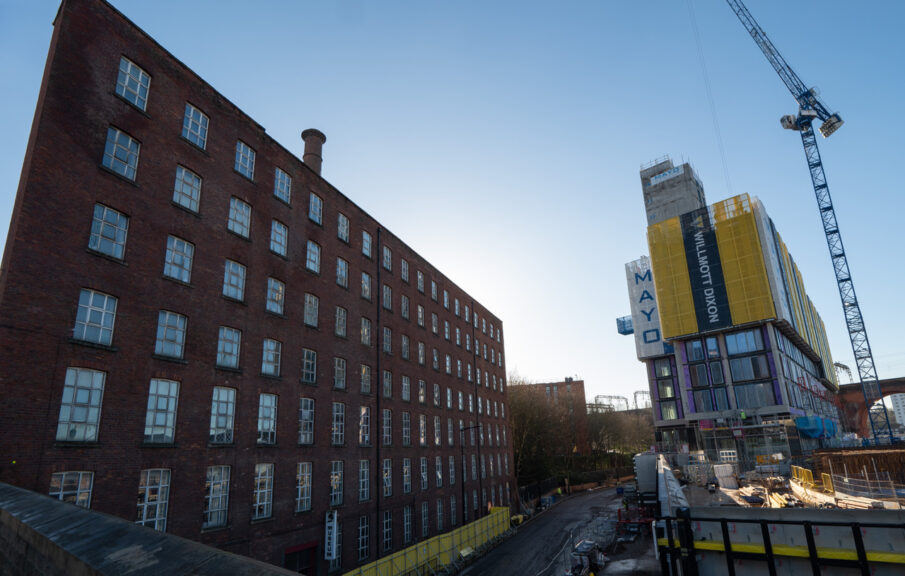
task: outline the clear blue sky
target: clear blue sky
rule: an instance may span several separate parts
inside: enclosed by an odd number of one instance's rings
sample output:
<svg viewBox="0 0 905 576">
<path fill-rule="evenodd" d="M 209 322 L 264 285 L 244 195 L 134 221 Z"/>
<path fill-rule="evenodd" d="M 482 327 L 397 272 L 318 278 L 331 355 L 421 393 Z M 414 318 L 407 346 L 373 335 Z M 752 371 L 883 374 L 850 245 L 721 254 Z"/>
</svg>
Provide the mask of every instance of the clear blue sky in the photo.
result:
<svg viewBox="0 0 905 576">
<path fill-rule="evenodd" d="M 647 388 L 643 367 L 635 360 L 633 340 L 615 333 L 615 318 L 629 312 L 623 264 L 647 252 L 638 166 L 663 154 L 691 161 L 701 176 L 710 203 L 729 196 L 686 0 L 650 0 L 450 2 L 337 0 L 333 2 L 113 0 L 117 8 L 300 156 L 300 130 L 315 126 L 326 134 L 323 175 L 504 320 L 507 367 L 536 382 L 576 375 L 585 379 L 588 393 L 626 395 Z M 898 112 L 905 90 L 905 1 L 749 0 L 748 6 L 804 82 L 819 86 L 825 102 L 847 121 L 831 139 L 819 142 L 880 377 L 905 376 L 905 351 L 900 333 L 905 311 L 905 258 L 901 251 L 905 207 L 903 118 Z M 855 367 L 799 136 L 780 127 L 779 116 L 795 111 L 795 102 L 724 1 L 693 1 L 725 150 L 732 192 L 760 196 L 801 268 L 809 292 L 826 323 L 835 359 Z M 58 2 L 53 0 L 0 0 L 0 229 L 7 230 Z"/>
</svg>

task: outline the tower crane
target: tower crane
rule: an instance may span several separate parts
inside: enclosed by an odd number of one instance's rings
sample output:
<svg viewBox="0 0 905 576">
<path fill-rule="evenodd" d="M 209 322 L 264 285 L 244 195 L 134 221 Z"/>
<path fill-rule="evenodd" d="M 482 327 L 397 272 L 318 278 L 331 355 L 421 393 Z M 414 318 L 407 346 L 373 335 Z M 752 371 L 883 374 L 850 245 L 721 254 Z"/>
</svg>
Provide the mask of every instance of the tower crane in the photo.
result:
<svg viewBox="0 0 905 576">
<path fill-rule="evenodd" d="M 868 412 L 874 442 L 879 443 L 881 435 L 892 438 L 887 412 L 883 402 L 879 402 L 880 408 L 876 412 L 870 409 L 873 404 L 883 399 L 866 330 L 854 287 L 812 124 L 816 119 L 821 122 L 819 129 L 824 137 L 828 137 L 841 127 L 843 121 L 838 113 L 830 113 L 819 97 L 816 89 L 807 87 L 787 63 L 741 0 L 727 0 L 729 5 L 794 97 L 799 105 L 798 115 L 784 115 L 780 121 L 783 127 L 800 133 L 832 262 L 846 322 Z"/>
</svg>

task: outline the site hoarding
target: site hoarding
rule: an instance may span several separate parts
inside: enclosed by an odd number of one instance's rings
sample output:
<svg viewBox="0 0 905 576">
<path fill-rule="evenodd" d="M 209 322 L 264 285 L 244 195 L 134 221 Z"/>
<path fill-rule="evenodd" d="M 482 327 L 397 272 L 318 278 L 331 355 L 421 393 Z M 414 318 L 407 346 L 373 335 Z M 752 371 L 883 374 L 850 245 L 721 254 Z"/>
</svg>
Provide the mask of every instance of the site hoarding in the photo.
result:
<svg viewBox="0 0 905 576">
<path fill-rule="evenodd" d="M 800 271 L 759 200 L 742 194 L 689 213 L 648 226 L 648 241 L 651 254 L 651 265 L 662 338 L 667 341 L 700 333 L 768 320 L 784 321 L 820 356 L 827 379 L 836 381 L 823 323 L 805 290 Z"/>
<path fill-rule="evenodd" d="M 628 289 L 631 305 L 631 313 L 637 356 L 640 360 L 672 353 L 672 346 L 664 343 L 661 330 L 658 306 L 655 295 L 655 290 L 649 258 L 644 256 L 639 259 L 625 265 Z"/>
</svg>

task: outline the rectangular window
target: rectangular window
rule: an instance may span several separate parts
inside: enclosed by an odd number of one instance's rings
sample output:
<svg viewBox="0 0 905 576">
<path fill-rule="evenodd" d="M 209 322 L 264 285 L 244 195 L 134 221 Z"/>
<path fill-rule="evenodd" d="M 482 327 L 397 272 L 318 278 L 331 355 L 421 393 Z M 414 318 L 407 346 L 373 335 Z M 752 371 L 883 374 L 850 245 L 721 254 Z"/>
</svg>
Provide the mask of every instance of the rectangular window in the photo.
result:
<svg viewBox="0 0 905 576">
<path fill-rule="evenodd" d="M 403 334 L 401 337 L 401 357 L 405 360 L 410 360 L 410 342 L 409 337 Z"/>
<path fill-rule="evenodd" d="M 411 391 L 410 378 L 407 376 L 402 376 L 401 381 L 401 396 L 402 400 L 408 402 L 411 398 Z"/>
<path fill-rule="evenodd" d="M 763 350 L 764 346 L 762 334 L 759 328 L 725 335 L 727 352 L 730 356 Z"/>
<path fill-rule="evenodd" d="M 712 382 L 714 386 L 721 385 L 725 383 L 723 372 L 722 365 L 720 361 L 713 361 L 709 363 L 711 375 Z"/>
<path fill-rule="evenodd" d="M 438 286 L 436 282 L 437 281 L 431 280 L 431 297 L 434 302 L 438 301 Z"/>
<path fill-rule="evenodd" d="M 362 272 L 361 281 L 361 297 L 370 300 L 371 298 L 371 279 L 370 275 L 365 272 Z"/>
<path fill-rule="evenodd" d="M 336 284 L 344 288 L 348 288 L 349 276 L 349 269 L 348 262 L 341 258 L 337 258 L 336 277 Z"/>
<path fill-rule="evenodd" d="M 661 416 L 663 420 L 674 420 L 678 418 L 676 404 L 676 400 L 669 400 L 667 401 L 661 401 L 660 404 Z"/>
<path fill-rule="evenodd" d="M 344 308 L 337 306 L 335 312 L 335 335 L 341 337 L 346 337 L 347 333 L 347 312 Z"/>
<path fill-rule="evenodd" d="M 407 494 L 411 492 L 411 460 L 408 458 L 403 458 L 403 493 Z"/>
<path fill-rule="evenodd" d="M 129 222 L 129 218 L 123 214 L 101 204 L 95 204 L 89 242 L 89 249 L 102 253 L 117 259 L 123 260 Z"/>
<path fill-rule="evenodd" d="M 388 327 L 383 327 L 383 337 L 382 341 L 384 353 L 388 355 L 392 355 L 392 330 Z"/>
<path fill-rule="evenodd" d="M 434 334 L 438 334 L 438 317 L 436 313 L 431 313 L 431 329 Z"/>
<path fill-rule="evenodd" d="M 263 341 L 262 366 L 262 374 L 270 376 L 279 376 L 281 372 L 281 344 L 279 341 L 265 338 Z"/>
<path fill-rule="evenodd" d="M 80 294 L 75 325 L 73 331 L 73 339 L 104 345 L 111 345 L 112 341 L 118 298 L 103 293 L 88 289 L 81 289 Z"/>
<path fill-rule="evenodd" d="M 417 290 L 423 294 L 424 292 L 424 275 L 419 269 L 416 273 L 416 284 Z"/>
<path fill-rule="evenodd" d="M 223 296 L 239 301 L 243 301 L 246 275 L 246 267 L 240 263 L 230 260 L 225 260 L 224 275 L 222 291 Z"/>
<path fill-rule="evenodd" d="M 371 367 L 367 365 L 362 364 L 361 367 L 360 390 L 361 394 L 371 394 Z"/>
<path fill-rule="evenodd" d="M 427 446 L 427 425 L 426 416 L 422 413 L 419 417 L 419 444 L 422 446 Z"/>
<path fill-rule="evenodd" d="M 410 413 L 406 412 L 402 412 L 402 442 L 403 446 L 411 446 L 411 420 Z"/>
<path fill-rule="evenodd" d="M 382 442 L 384 446 L 388 446 L 392 444 L 392 411 L 389 409 L 382 409 Z"/>
<path fill-rule="evenodd" d="M 427 457 L 421 457 L 420 460 L 421 486 L 421 490 L 423 491 L 428 489 L 428 464 Z"/>
<path fill-rule="evenodd" d="M 203 514 L 203 528 L 206 529 L 227 526 L 230 472 L 230 466 L 209 466 L 207 470 Z"/>
<path fill-rule="evenodd" d="M 158 318 L 158 323 L 155 344 L 155 355 L 177 358 L 183 358 L 186 329 L 187 320 L 185 316 L 170 311 L 160 310 Z"/>
<path fill-rule="evenodd" d="M 334 388 L 339 389 L 346 389 L 346 360 L 342 358 L 336 357 L 334 359 Z"/>
<path fill-rule="evenodd" d="M 301 382 L 307 384 L 316 384 L 317 370 L 317 355 L 316 351 L 307 348 L 302 350 L 302 361 Z"/>
<path fill-rule="evenodd" d="M 383 265 L 384 269 L 391 272 L 392 270 L 392 252 L 389 247 L 383 245 Z"/>
<path fill-rule="evenodd" d="M 409 263 L 404 259 L 400 259 L 400 276 L 403 282 L 409 283 Z"/>
<path fill-rule="evenodd" d="M 458 298 L 454 298 L 454 312 L 457 317 L 460 316 L 460 304 Z"/>
<path fill-rule="evenodd" d="M 455 526 L 457 522 L 457 513 L 456 515 L 457 510 L 456 499 L 455 495 L 450 495 L 450 526 Z"/>
<path fill-rule="evenodd" d="M 309 445 L 314 443 L 314 422 L 315 402 L 313 398 L 300 398 L 299 409 L 299 444 Z"/>
<path fill-rule="evenodd" d="M 410 301 L 408 297 L 403 294 L 400 299 L 401 301 L 401 314 L 404 319 L 408 320 L 410 316 Z"/>
<path fill-rule="evenodd" d="M 362 502 L 370 500 L 370 479 L 369 460 L 359 460 L 359 501 Z"/>
<path fill-rule="evenodd" d="M 392 459 L 383 459 L 383 466 L 382 474 L 383 482 L 383 496 L 388 497 L 392 496 Z"/>
<path fill-rule="evenodd" d="M 308 215 L 309 219 L 318 224 L 322 224 L 323 204 L 323 200 L 317 195 L 312 192 L 309 195 L 309 208 Z"/>
<path fill-rule="evenodd" d="M 141 110 L 145 112 L 147 103 L 150 81 L 150 76 L 142 69 L 125 57 L 121 57 L 115 91 L 120 96 Z"/>
<path fill-rule="evenodd" d="M 88 509 L 90 505 L 93 483 L 93 472 L 81 471 L 53 473 L 51 479 L 49 494 L 50 497 Z"/>
<path fill-rule="evenodd" d="M 259 402 L 257 426 L 257 444 L 262 445 L 271 445 L 276 444 L 277 403 L 277 396 L 273 394 L 261 394 L 259 397 Z"/>
<path fill-rule="evenodd" d="M 283 313 L 283 306 L 285 294 L 285 285 L 283 282 L 273 278 L 268 278 L 266 305 L 267 311 L 282 315 Z"/>
<path fill-rule="evenodd" d="M 82 368 L 68 368 L 66 373 L 56 435 L 57 441 L 88 442 L 96 442 L 97 438 L 105 380 L 105 373 L 99 371 Z"/>
<path fill-rule="evenodd" d="M 235 389 L 223 387 L 215 387 L 213 391 L 210 421 L 209 442 L 216 444 L 226 444 L 233 443 L 233 432 L 235 408 Z"/>
<path fill-rule="evenodd" d="M 441 456 L 435 456 L 435 484 L 437 488 L 443 487 L 443 462 Z"/>
<path fill-rule="evenodd" d="M 417 347 L 418 345 L 418 364 L 424 366 L 426 362 L 426 355 L 425 344 L 422 342 L 418 342 Z"/>
<path fill-rule="evenodd" d="M 237 369 L 239 366 L 239 358 L 241 343 L 241 331 L 233 328 L 221 326 L 219 330 L 217 360 L 217 366 Z"/>
<path fill-rule="evenodd" d="M 364 515 L 359 517 L 358 538 L 358 561 L 361 562 L 366 560 L 370 557 L 369 546 L 369 520 L 370 520 L 369 516 Z"/>
<path fill-rule="evenodd" d="M 655 376 L 659 378 L 662 377 L 667 377 L 671 376 L 671 364 L 669 358 L 662 358 L 654 361 Z"/>
<path fill-rule="evenodd" d="M 254 486 L 252 519 L 255 520 L 270 518 L 272 514 L 273 480 L 273 463 L 262 463 L 255 465 L 255 471 Z"/>
<path fill-rule="evenodd" d="M 254 150 L 239 139 L 236 145 L 235 162 L 234 169 L 240 174 L 251 180 L 254 180 L 255 158 L 256 154 Z"/>
<path fill-rule="evenodd" d="M 423 306 L 419 304 L 417 307 L 417 325 L 423 328 L 425 325 L 425 312 Z"/>
<path fill-rule="evenodd" d="M 102 165 L 127 179 L 135 181 L 140 150 L 140 143 L 125 132 L 111 126 L 108 129 Z"/>
<path fill-rule="evenodd" d="M 209 118 L 202 112 L 191 104 L 186 103 L 182 131 L 182 137 L 202 149 L 206 149 L 206 142 L 209 122 Z"/>
<path fill-rule="evenodd" d="M 244 238 L 248 238 L 250 233 L 251 217 L 252 210 L 250 205 L 243 201 L 235 197 L 231 197 L 228 219 L 228 230 Z"/>
<path fill-rule="evenodd" d="M 274 185 L 273 193 L 275 197 L 289 205 L 291 201 L 291 196 L 292 178 L 285 172 L 278 167 L 275 168 Z"/>
<path fill-rule="evenodd" d="M 735 385 L 734 389 L 736 397 L 736 407 L 739 409 L 751 409 L 766 406 L 776 405 L 772 382 L 765 382 L 755 384 Z"/>
<path fill-rule="evenodd" d="M 390 286 L 384 284 L 382 288 L 383 301 L 383 305 L 384 309 L 388 310 L 392 310 L 392 290 Z"/>
<path fill-rule="evenodd" d="M 704 387 L 709 386 L 707 375 L 707 368 L 706 364 L 693 364 L 688 366 L 689 370 L 691 386 L 694 387 Z"/>
<path fill-rule="evenodd" d="M 371 323 L 369 319 L 362 317 L 361 320 L 361 342 L 363 345 L 370 346 L 371 342 Z"/>
<path fill-rule="evenodd" d="M 310 240 L 307 243 L 307 249 L 306 268 L 311 271 L 320 274 L 320 269 L 321 247 L 316 243 Z"/>
<path fill-rule="evenodd" d="M 336 506 L 343 504 L 343 461 L 331 461 L 330 486 L 330 506 Z"/>
<path fill-rule="evenodd" d="M 315 295 L 306 293 L 304 299 L 304 323 L 309 326 L 316 327 L 318 326 L 318 319 L 319 299 Z"/>
<path fill-rule="evenodd" d="M 765 355 L 755 355 L 738 358 L 730 358 L 729 362 L 730 368 L 730 372 L 733 382 L 740 382 L 768 378 L 770 377 L 770 373 Z"/>
<path fill-rule="evenodd" d="M 362 233 L 362 254 L 370 259 L 372 256 L 372 237 L 368 232 L 363 230 Z"/>
<path fill-rule="evenodd" d="M 170 469 L 146 469 L 141 471 L 140 480 L 138 489 L 136 523 L 162 532 L 166 532 L 166 523 L 168 508 L 168 500 L 170 481 Z"/>
<path fill-rule="evenodd" d="M 386 510 L 383 515 L 383 551 L 388 552 L 392 550 L 392 511 Z"/>
<path fill-rule="evenodd" d="M 297 512 L 306 511 L 311 509 L 312 495 L 311 491 L 312 479 L 312 462 L 300 462 L 297 466 L 297 476 L 295 511 Z"/>
<path fill-rule="evenodd" d="M 444 521 L 443 517 L 444 513 L 444 508 L 442 499 L 438 499 L 436 503 L 437 517 L 437 531 L 442 532 L 444 528 Z"/>
<path fill-rule="evenodd" d="M 419 387 L 418 394 L 418 399 L 420 404 L 426 404 L 426 385 L 423 380 L 419 380 L 418 383 Z"/>
<path fill-rule="evenodd" d="M 421 503 L 422 515 L 422 537 L 426 539 L 429 535 L 429 505 L 426 501 Z"/>
<path fill-rule="evenodd" d="M 349 242 L 349 238 L 350 222 L 348 218 L 344 214 L 340 213 L 338 215 L 338 222 L 337 235 L 339 239 L 347 243 Z"/>
<path fill-rule="evenodd" d="M 186 283 L 190 283 L 194 249 L 194 245 L 180 238 L 170 235 L 167 241 L 167 248 L 165 260 L 164 276 Z"/>
<path fill-rule="evenodd" d="M 150 383 L 144 432 L 144 443 L 159 443 L 170 444 L 175 442 L 175 421 L 177 409 L 179 385 L 176 381 L 161 379 L 152 379 Z"/>
<path fill-rule="evenodd" d="M 445 288 L 443 291 L 443 302 L 444 308 L 449 309 L 449 294 L 448 292 Z"/>
<path fill-rule="evenodd" d="M 185 208 L 196 214 L 199 210 L 202 180 L 198 175 L 182 166 L 177 166 L 176 173 L 173 196 L 172 201 L 176 204 Z"/>
<path fill-rule="evenodd" d="M 448 470 L 449 482 L 450 486 L 454 486 L 456 481 L 455 470 L 455 456 L 450 455 L 448 459 Z"/>
<path fill-rule="evenodd" d="M 366 406 L 360 406 L 359 429 L 359 444 L 365 446 L 370 446 L 370 407 Z"/>
<path fill-rule="evenodd" d="M 272 220 L 272 225 L 270 241 L 270 250 L 277 254 L 285 257 L 287 253 L 288 241 L 288 227 L 277 220 Z"/>
<path fill-rule="evenodd" d="M 412 507 L 407 505 L 406 507 L 402 509 L 402 534 L 403 542 L 407 544 L 412 541 Z"/>
<path fill-rule="evenodd" d="M 434 420 L 434 442 L 435 446 L 441 446 L 441 438 L 442 434 L 440 417 L 435 415 Z"/>
<path fill-rule="evenodd" d="M 331 439 L 332 445 L 344 445 L 344 423 L 345 405 L 341 403 L 335 402 L 332 405 Z"/>
</svg>

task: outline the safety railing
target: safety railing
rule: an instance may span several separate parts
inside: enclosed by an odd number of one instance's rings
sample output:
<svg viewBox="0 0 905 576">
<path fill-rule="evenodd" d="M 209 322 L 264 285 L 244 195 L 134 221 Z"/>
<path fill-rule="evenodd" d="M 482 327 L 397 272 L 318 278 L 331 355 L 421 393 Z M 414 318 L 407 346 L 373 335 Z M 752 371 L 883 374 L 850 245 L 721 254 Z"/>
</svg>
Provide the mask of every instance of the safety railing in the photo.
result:
<svg viewBox="0 0 905 576">
<path fill-rule="evenodd" d="M 865 576 L 869 576 L 881 567 L 905 571 L 905 553 L 894 551 L 905 539 L 905 524 L 898 522 L 843 522 L 764 518 L 721 518 L 693 516 L 687 507 L 676 510 L 676 516 L 660 518 L 657 544 L 663 573 L 699 576 L 710 574 L 726 574 L 734 576 L 736 572 L 736 560 L 765 562 L 765 574 L 777 575 L 777 567 L 797 561 L 810 564 L 813 574 L 821 574 L 821 567 L 832 567 L 856 569 Z M 708 552 L 724 555 L 724 567 L 718 562 L 702 562 L 700 555 Z M 881 540 L 886 549 L 879 549 Z M 872 549 L 866 544 L 870 537 Z"/>
</svg>

